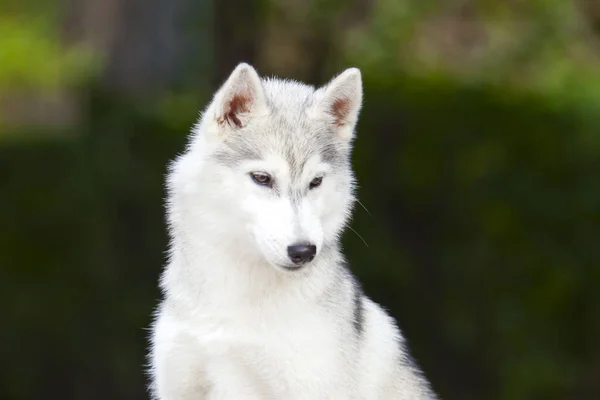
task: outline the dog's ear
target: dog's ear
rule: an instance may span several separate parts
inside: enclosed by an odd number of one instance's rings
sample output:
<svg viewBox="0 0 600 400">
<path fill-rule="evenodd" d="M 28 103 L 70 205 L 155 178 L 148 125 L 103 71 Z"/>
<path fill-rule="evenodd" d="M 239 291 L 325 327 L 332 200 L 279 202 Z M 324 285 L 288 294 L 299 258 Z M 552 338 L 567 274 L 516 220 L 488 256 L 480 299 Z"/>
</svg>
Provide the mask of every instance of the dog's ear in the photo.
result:
<svg viewBox="0 0 600 400">
<path fill-rule="evenodd" d="M 340 137 L 346 140 L 350 140 L 353 136 L 355 127 L 362 104 L 362 82 L 361 73 L 358 68 L 349 68 L 333 79 L 324 87 L 324 94 L 317 107 L 330 119 Z"/>
<path fill-rule="evenodd" d="M 218 92 L 215 99 L 215 119 L 220 126 L 228 126 L 234 129 L 238 129 L 244 127 L 248 122 L 252 116 L 263 114 L 266 112 L 266 101 L 259 75 L 253 67 L 245 63 L 240 63 L 234 70 Z"/>
</svg>

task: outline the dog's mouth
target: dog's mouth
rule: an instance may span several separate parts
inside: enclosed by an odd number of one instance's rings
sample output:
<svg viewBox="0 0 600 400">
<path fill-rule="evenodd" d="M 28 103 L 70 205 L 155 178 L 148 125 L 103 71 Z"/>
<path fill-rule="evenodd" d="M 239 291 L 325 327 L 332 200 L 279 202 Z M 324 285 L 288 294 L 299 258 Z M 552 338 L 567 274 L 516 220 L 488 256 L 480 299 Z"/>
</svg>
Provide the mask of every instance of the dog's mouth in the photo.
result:
<svg viewBox="0 0 600 400">
<path fill-rule="evenodd" d="M 293 273 L 298 271 L 305 270 L 311 267 L 314 263 L 314 259 L 308 262 L 298 264 L 296 263 L 288 263 L 274 265 L 279 269 L 284 271 Z"/>
<path fill-rule="evenodd" d="M 287 264 L 283 265 L 278 266 L 283 270 L 288 271 L 297 271 L 303 269 L 307 266 L 307 264 L 303 264 L 299 265 L 295 264 Z"/>
</svg>

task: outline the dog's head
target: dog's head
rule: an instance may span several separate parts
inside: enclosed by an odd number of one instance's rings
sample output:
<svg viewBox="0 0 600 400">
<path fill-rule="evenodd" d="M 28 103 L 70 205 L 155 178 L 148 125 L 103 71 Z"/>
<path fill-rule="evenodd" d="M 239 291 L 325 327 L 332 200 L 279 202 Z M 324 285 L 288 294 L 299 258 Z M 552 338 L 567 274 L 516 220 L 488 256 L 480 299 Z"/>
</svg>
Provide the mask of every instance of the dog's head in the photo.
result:
<svg viewBox="0 0 600 400">
<path fill-rule="evenodd" d="M 353 177 L 350 165 L 350 149 L 362 100 L 361 72 L 355 68 L 348 69 L 319 90 L 294 81 L 262 80 L 249 64 L 240 64 L 216 94 L 211 104 L 204 113 L 196 129 L 187 152 L 176 162 L 171 177 L 171 203 L 176 202 L 179 218 L 171 218 L 173 224 L 184 223 L 189 227 L 202 229 L 220 240 L 236 241 L 239 251 L 261 257 L 278 268 L 293 270 L 311 262 L 327 246 L 337 241 L 349 217 L 353 202 Z"/>
</svg>

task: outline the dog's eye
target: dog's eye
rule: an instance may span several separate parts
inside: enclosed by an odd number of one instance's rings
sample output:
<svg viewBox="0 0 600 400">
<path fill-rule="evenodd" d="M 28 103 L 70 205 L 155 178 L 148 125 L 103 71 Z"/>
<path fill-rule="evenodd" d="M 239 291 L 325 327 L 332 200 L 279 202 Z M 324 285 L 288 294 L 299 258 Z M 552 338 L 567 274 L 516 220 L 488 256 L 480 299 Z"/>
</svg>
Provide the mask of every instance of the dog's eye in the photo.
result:
<svg viewBox="0 0 600 400">
<path fill-rule="evenodd" d="M 265 186 L 272 186 L 272 177 L 265 173 L 258 172 L 254 173 L 251 173 L 251 176 L 255 183 Z"/>
<path fill-rule="evenodd" d="M 315 177 L 310 183 L 309 188 L 312 189 L 317 187 L 321 185 L 323 177 Z"/>
</svg>

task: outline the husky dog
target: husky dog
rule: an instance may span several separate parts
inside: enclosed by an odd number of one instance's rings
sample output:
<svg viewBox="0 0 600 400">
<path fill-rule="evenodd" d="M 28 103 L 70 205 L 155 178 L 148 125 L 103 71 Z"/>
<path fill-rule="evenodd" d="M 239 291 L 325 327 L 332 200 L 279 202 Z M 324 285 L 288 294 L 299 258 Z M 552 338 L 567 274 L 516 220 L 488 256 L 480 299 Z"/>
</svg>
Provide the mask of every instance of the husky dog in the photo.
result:
<svg viewBox="0 0 600 400">
<path fill-rule="evenodd" d="M 354 179 L 350 164 L 351 145 L 362 100 L 361 72 L 351 67 L 320 89 L 290 80 L 261 79 L 253 67 L 244 63 L 238 65 L 207 107 L 193 131 L 186 151 L 172 164 L 168 177 L 168 220 L 171 238 L 170 259 L 160 281 L 164 294 L 153 328 L 150 359 L 153 396 L 161 400 L 222 400 L 436 399 L 426 380 L 409 357 L 401 333 L 390 316 L 381 307 L 366 297 L 345 263 L 340 247 L 340 236 L 349 218 L 354 201 Z"/>
</svg>

